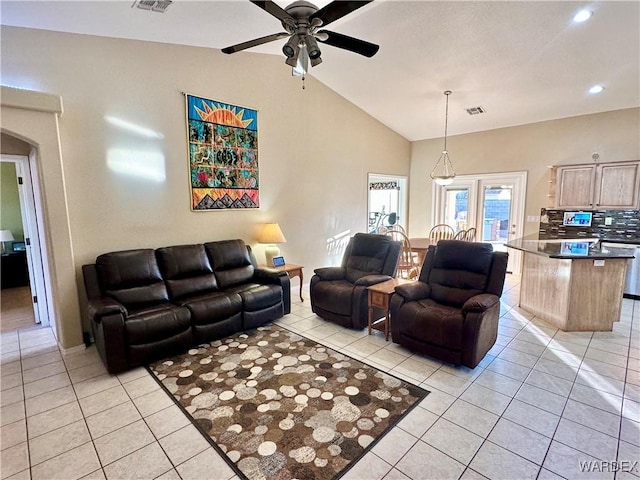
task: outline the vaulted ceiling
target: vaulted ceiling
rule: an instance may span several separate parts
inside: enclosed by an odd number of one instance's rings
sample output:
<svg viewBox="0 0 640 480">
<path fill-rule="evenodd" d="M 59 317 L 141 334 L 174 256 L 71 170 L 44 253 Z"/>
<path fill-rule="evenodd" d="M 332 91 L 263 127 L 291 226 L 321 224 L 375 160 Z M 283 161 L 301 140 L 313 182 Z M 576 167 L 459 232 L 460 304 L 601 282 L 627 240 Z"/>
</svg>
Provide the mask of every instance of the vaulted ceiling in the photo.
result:
<svg viewBox="0 0 640 480">
<path fill-rule="evenodd" d="M 445 91 L 450 89 L 449 135 L 485 130 L 573 116 L 640 106 L 640 1 L 395 1 L 375 1 L 331 24 L 331 30 L 379 44 L 381 50 L 371 59 L 321 44 L 323 63 L 311 69 L 310 74 L 406 138 L 412 141 L 443 136 Z M 284 30 L 278 20 L 248 1 L 205 1 L 175 0 L 163 14 L 133 8 L 130 1 L 4 1 L 0 3 L 1 24 L 76 33 L 208 47 L 217 49 Z M 282 57 L 282 76 L 292 75 L 281 51 L 285 38 L 247 51 L 275 55 Z M 592 10 L 593 16 L 584 23 L 573 23 L 572 16 L 583 7 Z M 602 84 L 606 89 L 596 96 L 588 93 L 593 84 Z M 482 106 L 486 113 L 470 116 L 465 108 Z M 327 0 L 315 3 L 319 6 L 327 5 Z M 277 1 L 283 9 L 288 3 Z"/>
</svg>

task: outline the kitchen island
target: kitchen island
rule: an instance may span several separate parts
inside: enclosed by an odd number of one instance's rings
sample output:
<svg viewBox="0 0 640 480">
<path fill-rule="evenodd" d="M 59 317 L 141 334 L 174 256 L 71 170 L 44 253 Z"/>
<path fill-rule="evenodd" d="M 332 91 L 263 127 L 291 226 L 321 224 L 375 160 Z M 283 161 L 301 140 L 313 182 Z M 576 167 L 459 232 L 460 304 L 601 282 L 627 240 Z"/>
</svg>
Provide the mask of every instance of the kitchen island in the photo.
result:
<svg viewBox="0 0 640 480">
<path fill-rule="evenodd" d="M 523 261 L 520 290 L 520 307 L 564 331 L 611 331 L 614 322 L 619 320 L 626 272 L 628 261 L 632 256 L 628 250 L 600 246 L 599 242 L 576 240 L 561 241 L 555 240 L 539 240 L 535 237 L 525 237 L 508 242 L 506 246 L 523 252 Z"/>
</svg>

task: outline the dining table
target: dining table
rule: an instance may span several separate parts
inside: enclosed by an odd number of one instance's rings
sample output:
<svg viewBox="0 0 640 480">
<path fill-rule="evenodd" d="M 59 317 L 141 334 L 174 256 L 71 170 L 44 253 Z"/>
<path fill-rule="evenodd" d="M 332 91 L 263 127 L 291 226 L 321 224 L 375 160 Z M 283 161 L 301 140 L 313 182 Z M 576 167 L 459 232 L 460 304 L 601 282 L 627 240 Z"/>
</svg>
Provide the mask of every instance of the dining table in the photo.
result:
<svg viewBox="0 0 640 480">
<path fill-rule="evenodd" d="M 423 263 L 426 256 L 427 250 L 430 245 L 434 245 L 437 243 L 437 239 L 432 239 L 428 237 L 417 237 L 413 238 L 408 238 L 411 246 L 411 250 L 416 253 L 418 259 L 418 263 L 421 267 Z"/>
</svg>

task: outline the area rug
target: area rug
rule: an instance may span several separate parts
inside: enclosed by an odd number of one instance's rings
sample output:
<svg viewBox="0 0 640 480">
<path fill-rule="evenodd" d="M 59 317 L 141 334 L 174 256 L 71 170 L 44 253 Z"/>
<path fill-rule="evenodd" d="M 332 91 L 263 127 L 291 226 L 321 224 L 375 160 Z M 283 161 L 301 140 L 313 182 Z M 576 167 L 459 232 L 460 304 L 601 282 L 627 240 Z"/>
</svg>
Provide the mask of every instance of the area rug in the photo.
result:
<svg viewBox="0 0 640 480">
<path fill-rule="evenodd" d="M 149 369 L 203 434 L 240 476 L 252 480 L 335 479 L 341 476 L 392 427 L 427 395 L 427 391 L 392 376 L 276 325 L 265 326 L 191 349 L 187 353 L 151 364 Z"/>
</svg>

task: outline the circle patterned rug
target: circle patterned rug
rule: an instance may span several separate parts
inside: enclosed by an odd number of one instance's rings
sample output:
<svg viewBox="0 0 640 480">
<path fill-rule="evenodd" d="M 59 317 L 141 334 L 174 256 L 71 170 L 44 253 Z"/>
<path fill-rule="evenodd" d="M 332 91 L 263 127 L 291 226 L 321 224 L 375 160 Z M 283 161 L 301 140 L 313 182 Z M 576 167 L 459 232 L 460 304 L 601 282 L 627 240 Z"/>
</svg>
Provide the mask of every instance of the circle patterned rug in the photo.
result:
<svg viewBox="0 0 640 480">
<path fill-rule="evenodd" d="M 241 477 L 252 480 L 333 479 L 340 477 L 394 425 L 427 395 L 427 391 L 278 326 L 268 325 L 194 348 L 184 354 L 151 364 L 148 368 L 198 428 Z"/>
</svg>

